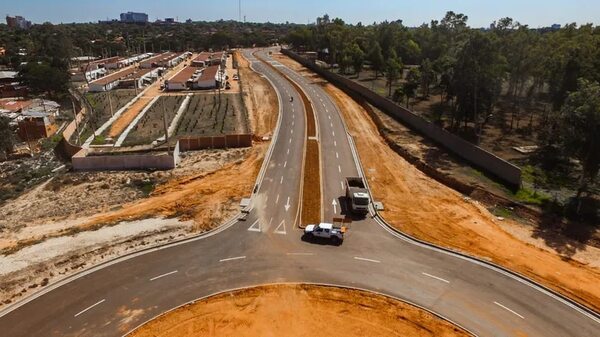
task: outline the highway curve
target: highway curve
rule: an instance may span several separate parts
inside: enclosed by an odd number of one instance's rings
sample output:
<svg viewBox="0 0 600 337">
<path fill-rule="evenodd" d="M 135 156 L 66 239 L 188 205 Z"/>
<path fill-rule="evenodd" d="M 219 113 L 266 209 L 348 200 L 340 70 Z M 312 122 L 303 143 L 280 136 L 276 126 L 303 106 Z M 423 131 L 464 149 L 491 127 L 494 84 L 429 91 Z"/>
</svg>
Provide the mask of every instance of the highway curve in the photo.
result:
<svg viewBox="0 0 600 337">
<path fill-rule="evenodd" d="M 408 241 L 372 217 L 353 222 L 342 246 L 302 241 L 302 232 L 297 226 L 305 133 L 305 113 L 299 94 L 287 80 L 246 50 L 245 52 L 254 69 L 271 81 L 280 98 L 280 122 L 272 147 L 272 155 L 267 157 L 263 178 L 252 197 L 252 210 L 241 220 L 234 220 L 205 236 L 131 256 L 91 271 L 60 286 L 52 286 L 38 295 L 7 309 L 0 319 L 1 336 L 121 336 L 145 321 L 168 310 L 198 298 L 231 289 L 269 283 L 302 282 L 341 285 L 376 291 L 409 301 L 444 317 L 480 336 L 600 336 L 600 326 L 598 318 L 525 281 L 476 261 Z M 269 57 L 268 52 L 260 51 L 258 55 L 296 82 L 308 96 L 314 108 L 321 151 L 323 217 L 326 221 L 345 212 L 340 199 L 344 193 L 343 178 L 360 174 L 340 113 L 334 103 L 322 89 Z"/>
</svg>

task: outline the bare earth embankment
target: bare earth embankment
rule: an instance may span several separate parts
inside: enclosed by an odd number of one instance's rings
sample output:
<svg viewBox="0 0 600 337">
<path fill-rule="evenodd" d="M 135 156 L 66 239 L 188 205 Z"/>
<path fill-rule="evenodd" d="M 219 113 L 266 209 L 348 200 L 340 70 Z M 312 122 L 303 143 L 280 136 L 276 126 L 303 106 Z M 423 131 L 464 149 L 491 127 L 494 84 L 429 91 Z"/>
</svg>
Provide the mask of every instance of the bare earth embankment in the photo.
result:
<svg viewBox="0 0 600 337">
<path fill-rule="evenodd" d="M 470 334 L 427 312 L 402 302 L 379 295 L 361 291 L 309 285 L 281 285 L 252 288 L 218 295 L 180 308 L 157 318 L 133 332 L 130 337 L 148 337 L 177 336 L 181 337 L 202 336 L 289 336 L 330 336 L 334 337 L 367 336 L 434 336 L 439 337 L 462 336 L 470 336 Z"/>
<path fill-rule="evenodd" d="M 249 149 L 213 150 L 184 153 L 181 166 L 169 172 L 132 172 L 66 173 L 0 206 L 0 262 L 0 308 L 50 283 L 108 259 L 152 245 L 163 243 L 211 229 L 221 224 L 239 211 L 239 203 L 242 198 L 250 195 L 269 143 L 259 142 Z M 242 78 L 246 92 L 244 96 L 254 133 L 262 135 L 271 133 L 277 119 L 278 105 L 276 96 L 268 82 L 248 69 L 248 63 L 240 62 Z"/>
<path fill-rule="evenodd" d="M 471 255 L 492 261 L 529 277 L 596 310 L 600 310 L 600 251 L 592 246 L 583 247 L 573 241 L 573 246 L 580 249 L 573 255 L 565 256 L 540 240 L 524 239 L 521 225 L 509 219 L 500 221 L 483 206 L 428 177 L 397 154 L 387 145 L 365 109 L 350 97 L 333 85 L 324 83 L 324 87 L 333 98 L 342 112 L 350 132 L 355 140 L 359 155 L 375 199 L 383 202 L 385 209 L 381 214 L 391 225 L 406 233 L 441 246 L 459 250 Z M 289 58 L 280 56 L 279 60 L 313 80 L 323 82 L 317 76 Z M 515 237 L 516 232 L 522 233 Z"/>
</svg>

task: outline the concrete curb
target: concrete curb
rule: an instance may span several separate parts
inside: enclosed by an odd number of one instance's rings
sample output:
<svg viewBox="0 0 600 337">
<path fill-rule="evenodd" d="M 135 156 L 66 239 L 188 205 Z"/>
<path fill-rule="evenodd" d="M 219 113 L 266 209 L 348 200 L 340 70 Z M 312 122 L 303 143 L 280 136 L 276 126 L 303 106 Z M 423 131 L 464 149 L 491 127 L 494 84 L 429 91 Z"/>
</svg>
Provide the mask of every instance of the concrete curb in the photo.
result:
<svg viewBox="0 0 600 337">
<path fill-rule="evenodd" d="M 406 299 L 381 292 L 363 288 L 331 283 L 307 282 L 277 282 L 275 283 L 271 283 L 259 284 L 235 288 L 217 292 L 192 300 L 170 309 L 145 321 L 132 329 L 123 335 L 121 336 L 126 337 L 145 325 L 156 319 L 166 315 L 182 307 L 202 301 L 209 298 L 220 295 L 237 291 L 262 287 L 289 285 L 309 285 L 319 287 L 336 288 L 344 290 L 354 290 L 364 292 L 381 296 L 398 301 L 424 311 L 465 331 L 475 337 L 479 336 L 465 327 L 442 315 Z"/>
</svg>

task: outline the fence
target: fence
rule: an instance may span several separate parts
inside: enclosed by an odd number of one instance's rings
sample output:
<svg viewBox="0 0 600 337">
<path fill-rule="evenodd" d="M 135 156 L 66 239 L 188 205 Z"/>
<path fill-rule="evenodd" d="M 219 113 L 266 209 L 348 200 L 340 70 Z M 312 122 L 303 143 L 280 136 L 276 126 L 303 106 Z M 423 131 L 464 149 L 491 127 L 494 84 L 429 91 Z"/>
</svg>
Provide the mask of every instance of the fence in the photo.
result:
<svg viewBox="0 0 600 337">
<path fill-rule="evenodd" d="M 250 147 L 252 146 L 252 134 L 238 134 L 236 135 L 213 136 L 195 137 L 183 137 L 179 138 L 179 142 L 181 151 L 185 151 L 207 149 L 233 148 Z"/>
<path fill-rule="evenodd" d="M 312 62 L 287 49 L 282 49 L 282 53 L 290 57 L 318 74 L 344 91 L 351 96 L 358 96 L 398 121 L 406 125 L 437 143 L 477 167 L 482 169 L 514 187 L 519 187 L 521 183 L 521 170 L 516 166 L 473 144 L 429 122 L 421 117 L 357 83 L 320 67 Z"/>
<path fill-rule="evenodd" d="M 151 169 L 166 170 L 175 168 L 180 161 L 179 154 L 179 144 L 178 142 L 172 152 L 164 152 L 158 153 L 154 152 L 136 153 L 114 153 L 103 155 L 98 155 L 90 153 L 88 149 L 82 149 L 77 154 L 72 157 L 72 166 L 75 171 L 95 171 L 118 170 L 130 170 Z"/>
</svg>

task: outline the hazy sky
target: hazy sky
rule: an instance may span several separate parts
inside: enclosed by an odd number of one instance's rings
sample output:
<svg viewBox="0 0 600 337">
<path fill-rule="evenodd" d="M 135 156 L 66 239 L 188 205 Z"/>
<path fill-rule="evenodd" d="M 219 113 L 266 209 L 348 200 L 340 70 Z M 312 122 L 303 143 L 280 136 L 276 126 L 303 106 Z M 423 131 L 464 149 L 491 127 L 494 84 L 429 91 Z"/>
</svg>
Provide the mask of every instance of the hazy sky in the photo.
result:
<svg viewBox="0 0 600 337">
<path fill-rule="evenodd" d="M 469 15 L 469 24 L 473 27 L 488 26 L 492 21 L 508 16 L 522 23 L 528 24 L 532 27 L 548 26 L 554 23 L 564 24 L 572 22 L 600 24 L 600 0 L 413 0 L 409 1 L 403 0 L 242 0 L 242 15 L 246 16 L 247 21 L 260 22 L 294 22 L 301 23 L 314 22 L 316 17 L 327 13 L 332 17 L 339 17 L 350 23 L 362 22 L 366 24 L 377 21 L 402 19 L 407 26 L 417 26 L 432 19 L 441 19 L 446 11 L 451 10 Z M 95 22 L 100 19 L 117 18 L 122 11 L 141 11 L 147 13 L 152 21 L 158 18 L 175 17 L 182 21 L 187 19 L 211 21 L 221 19 L 238 19 L 238 0 L 88 0 L 1 0 L 0 14 L 21 15 L 36 23 L 47 21 L 55 23 L 80 22 Z"/>
</svg>

